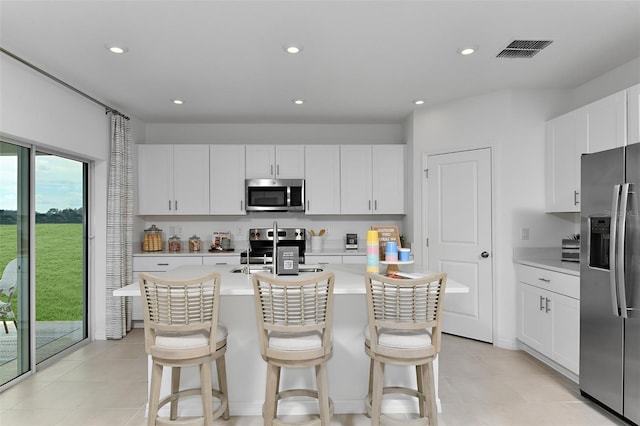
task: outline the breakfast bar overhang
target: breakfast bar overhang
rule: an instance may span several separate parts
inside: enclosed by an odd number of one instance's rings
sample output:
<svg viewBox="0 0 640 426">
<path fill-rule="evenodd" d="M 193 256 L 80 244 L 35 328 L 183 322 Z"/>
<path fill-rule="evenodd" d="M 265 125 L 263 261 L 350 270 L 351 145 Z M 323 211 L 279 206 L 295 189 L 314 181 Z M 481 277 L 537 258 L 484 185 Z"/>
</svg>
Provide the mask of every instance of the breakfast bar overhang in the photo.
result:
<svg viewBox="0 0 640 426">
<path fill-rule="evenodd" d="M 157 275 L 175 279 L 189 278 L 209 272 L 221 273 L 221 301 L 219 322 L 227 327 L 229 333 L 226 358 L 229 393 L 228 397 L 231 416 L 261 415 L 265 389 L 266 365 L 260 356 L 251 275 L 246 273 L 233 273 L 234 265 L 197 265 L 193 266 L 183 266 Z M 335 273 L 333 324 L 333 356 L 328 365 L 330 396 L 333 400 L 336 414 L 351 413 L 364 413 L 364 399 L 367 393 L 369 369 L 369 359 L 364 350 L 364 329 L 367 323 L 367 316 L 364 277 L 364 265 L 337 264 L 333 265 L 322 265 L 323 270 Z M 312 369 L 288 369 L 281 379 L 283 387 L 315 387 Z M 291 415 L 317 413 L 316 402 L 311 400 L 288 401 L 278 409 L 280 414 Z M 415 372 L 406 367 L 389 366 L 386 373 L 388 383 L 411 383 L 415 387 Z M 390 413 L 417 412 L 417 404 L 411 399 L 385 399 L 384 411 Z M 201 415 L 201 407 L 198 399 L 186 400 L 180 410 L 179 415 Z M 470 292 L 468 287 L 448 278 L 445 301 L 457 294 Z M 138 282 L 112 292 L 114 296 L 141 296 Z M 182 378 L 182 384 L 198 386 L 198 372 L 185 369 Z M 403 271 L 429 275 L 429 271 L 417 265 L 404 265 Z M 166 380 L 162 385 L 162 393 L 167 393 L 171 382 L 165 374 Z M 437 358 L 434 364 L 437 396 L 438 378 Z M 438 411 L 440 411 L 440 402 L 438 397 Z M 142 303 L 136 298 L 133 303 Z"/>
</svg>

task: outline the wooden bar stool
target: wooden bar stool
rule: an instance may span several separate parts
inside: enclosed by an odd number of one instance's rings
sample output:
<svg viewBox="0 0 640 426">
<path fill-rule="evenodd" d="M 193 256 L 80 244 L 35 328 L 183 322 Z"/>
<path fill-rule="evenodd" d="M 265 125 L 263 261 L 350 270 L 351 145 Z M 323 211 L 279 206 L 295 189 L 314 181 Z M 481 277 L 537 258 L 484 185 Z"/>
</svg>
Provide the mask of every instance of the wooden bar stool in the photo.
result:
<svg viewBox="0 0 640 426">
<path fill-rule="evenodd" d="M 440 273 L 421 278 L 409 279 L 396 279 L 367 271 L 365 277 L 368 317 L 369 322 L 365 332 L 365 351 L 370 358 L 369 390 L 365 403 L 367 412 L 371 417 L 371 424 L 377 426 L 384 420 L 385 424 L 403 424 L 408 422 L 382 415 L 382 406 L 383 394 L 402 394 L 418 398 L 419 418 L 410 420 L 410 424 L 437 425 L 437 415 L 433 363 L 440 350 L 441 340 L 440 322 L 446 282 L 446 273 Z M 384 369 L 387 363 L 416 367 L 417 389 L 398 386 L 384 387 Z"/>
<path fill-rule="evenodd" d="M 225 420 L 229 418 L 228 399 L 225 359 L 227 331 L 225 327 L 218 324 L 220 292 L 220 273 L 211 273 L 197 278 L 186 280 L 169 280 L 142 272 L 139 277 L 144 313 L 145 349 L 152 359 L 152 369 L 148 407 L 148 425 L 186 424 L 211 425 L 215 419 L 222 416 Z M 202 395 L 203 418 L 178 419 L 178 403 L 181 397 Z M 200 366 L 200 388 L 180 390 L 180 377 L 181 367 Z M 160 394 L 163 368 L 172 367 L 171 386 L 171 394 L 160 400 Z M 212 361 L 216 362 L 219 389 L 213 389 L 211 371 Z M 169 419 L 158 417 L 158 409 L 170 402 L 170 414 Z M 220 402 L 214 412 L 213 403 L 214 397 Z"/>
<path fill-rule="evenodd" d="M 324 272 L 302 279 L 297 276 L 284 277 L 262 274 L 253 274 L 253 285 L 256 304 L 261 357 L 267 362 L 267 377 L 263 410 L 264 426 L 288 424 L 277 418 L 278 401 L 287 398 L 301 396 L 317 398 L 319 406 L 319 418 L 300 424 L 329 426 L 333 408 L 333 404 L 329 397 L 326 363 L 332 356 L 331 326 L 333 303 L 334 273 Z M 280 375 L 282 367 L 315 367 L 317 390 L 301 389 L 280 390 Z"/>
</svg>

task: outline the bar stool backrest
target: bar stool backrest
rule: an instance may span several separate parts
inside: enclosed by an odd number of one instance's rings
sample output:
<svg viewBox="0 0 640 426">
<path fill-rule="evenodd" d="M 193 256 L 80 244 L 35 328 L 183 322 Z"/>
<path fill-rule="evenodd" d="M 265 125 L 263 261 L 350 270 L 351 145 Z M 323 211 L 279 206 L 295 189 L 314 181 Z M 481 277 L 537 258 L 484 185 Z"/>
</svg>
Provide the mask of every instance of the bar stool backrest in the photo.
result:
<svg viewBox="0 0 640 426">
<path fill-rule="evenodd" d="M 196 278 L 184 280 L 171 280 L 145 273 L 140 273 L 139 281 L 143 302 L 145 338 L 145 347 L 148 354 L 169 359 L 195 358 L 216 352 L 216 337 L 219 308 L 221 278 L 219 273 L 210 273 Z M 187 343 L 183 348 L 175 348 L 170 350 L 156 347 L 156 340 L 158 336 L 166 336 L 177 337 L 181 334 L 192 337 L 197 334 L 204 335 L 208 341 L 208 346 L 197 345 L 191 348 Z"/>
</svg>

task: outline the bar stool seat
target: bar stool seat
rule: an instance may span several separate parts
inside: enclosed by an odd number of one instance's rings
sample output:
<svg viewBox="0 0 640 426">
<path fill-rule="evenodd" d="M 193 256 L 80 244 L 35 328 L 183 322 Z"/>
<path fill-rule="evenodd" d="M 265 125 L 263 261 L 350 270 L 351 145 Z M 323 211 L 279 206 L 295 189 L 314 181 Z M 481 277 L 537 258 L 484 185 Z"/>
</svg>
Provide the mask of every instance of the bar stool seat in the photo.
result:
<svg viewBox="0 0 640 426">
<path fill-rule="evenodd" d="M 252 278 L 256 303 L 261 356 L 267 362 L 267 377 L 263 410 L 264 426 L 291 424 L 329 426 L 334 407 L 329 394 L 326 364 L 332 355 L 331 327 L 333 302 L 334 273 L 326 272 L 303 279 L 296 277 L 281 277 L 264 274 L 254 274 Z M 297 423 L 288 423 L 277 417 L 278 402 L 285 399 L 300 396 L 318 399 L 319 411 L 319 418 Z M 296 389 L 280 390 L 281 368 L 300 368 L 314 366 L 317 389 Z"/>
<path fill-rule="evenodd" d="M 189 280 L 169 280 L 146 273 L 140 273 L 139 278 L 143 304 L 145 336 L 145 348 L 152 360 L 152 369 L 148 407 L 148 425 L 212 425 L 215 419 L 221 417 L 225 420 L 229 418 L 228 397 L 225 358 L 228 330 L 218 322 L 220 291 L 220 274 L 213 273 Z M 203 409 L 203 417 L 189 418 L 178 418 L 178 403 L 182 398 L 200 395 Z M 200 388 L 180 389 L 181 367 L 198 366 L 200 371 Z M 160 400 L 162 376 L 164 367 L 171 367 L 171 393 Z M 215 361 L 218 380 L 218 389 L 212 388 L 211 363 Z M 166 404 L 170 404 L 170 413 L 169 418 L 158 417 L 158 410 Z M 219 401 L 217 408 L 213 409 L 213 398 Z"/>
<path fill-rule="evenodd" d="M 365 351 L 370 358 L 369 390 L 365 400 L 365 410 L 370 417 L 372 425 L 388 424 L 437 425 L 437 413 L 433 362 L 440 351 L 441 332 L 440 327 L 442 306 L 446 282 L 446 273 L 440 273 L 421 278 L 409 279 L 397 279 L 374 273 L 366 272 L 365 279 L 369 323 L 364 331 L 365 339 Z M 407 420 L 390 417 L 382 414 L 382 402 L 384 394 L 401 394 L 417 398 L 419 409 L 419 418 Z M 415 367 L 417 384 L 417 388 L 413 389 L 406 386 L 384 386 L 384 370 L 386 364 L 391 364 Z"/>
</svg>

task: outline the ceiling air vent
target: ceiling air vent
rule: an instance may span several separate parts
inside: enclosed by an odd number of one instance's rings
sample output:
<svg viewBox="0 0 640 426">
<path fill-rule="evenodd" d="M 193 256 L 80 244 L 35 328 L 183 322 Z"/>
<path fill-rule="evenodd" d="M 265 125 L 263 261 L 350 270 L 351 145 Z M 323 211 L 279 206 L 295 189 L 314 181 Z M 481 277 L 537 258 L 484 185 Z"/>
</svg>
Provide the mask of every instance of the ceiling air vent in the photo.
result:
<svg viewBox="0 0 640 426">
<path fill-rule="evenodd" d="M 497 55 L 498 58 L 530 58 L 537 54 L 541 50 L 550 45 L 553 41 L 541 40 L 515 40 Z"/>
</svg>

